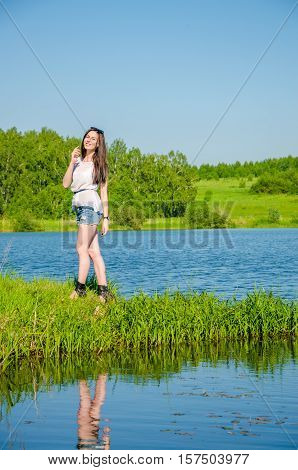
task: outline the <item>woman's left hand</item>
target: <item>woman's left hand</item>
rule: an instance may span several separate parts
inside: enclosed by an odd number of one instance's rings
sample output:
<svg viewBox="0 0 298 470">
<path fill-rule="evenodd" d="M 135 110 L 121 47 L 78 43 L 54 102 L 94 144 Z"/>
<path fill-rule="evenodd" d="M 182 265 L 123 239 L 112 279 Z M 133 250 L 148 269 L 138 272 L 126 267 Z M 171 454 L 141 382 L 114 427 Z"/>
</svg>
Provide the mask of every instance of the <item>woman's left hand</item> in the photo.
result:
<svg viewBox="0 0 298 470">
<path fill-rule="evenodd" d="M 101 234 L 102 236 L 106 235 L 109 229 L 109 221 L 107 219 L 103 219 L 102 226 Z"/>
</svg>

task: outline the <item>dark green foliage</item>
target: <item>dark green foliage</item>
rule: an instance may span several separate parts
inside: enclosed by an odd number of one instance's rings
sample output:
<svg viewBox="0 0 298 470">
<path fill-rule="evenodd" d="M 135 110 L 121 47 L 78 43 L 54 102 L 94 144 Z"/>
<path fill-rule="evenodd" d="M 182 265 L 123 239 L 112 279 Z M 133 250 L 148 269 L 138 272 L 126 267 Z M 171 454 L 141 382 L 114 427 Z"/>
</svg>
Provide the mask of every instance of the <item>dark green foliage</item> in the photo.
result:
<svg viewBox="0 0 298 470">
<path fill-rule="evenodd" d="M 185 215 L 185 219 L 191 228 L 209 228 L 209 207 L 207 201 L 197 201 L 195 202 L 191 202 L 187 207 Z"/>
<path fill-rule="evenodd" d="M 34 231 L 34 232 L 42 230 L 39 223 L 35 221 L 32 215 L 33 214 L 28 211 L 27 212 L 23 211 L 25 212 L 18 212 L 13 218 L 13 231 L 16 232 L 21 232 Z"/>
<path fill-rule="evenodd" d="M 80 144 L 79 139 L 69 138 L 64 139 L 55 132 L 46 128 L 42 128 L 41 132 L 29 131 L 22 134 L 14 127 L 5 132 L 0 130 L 0 186 L 1 190 L 0 205 L 2 201 L 3 213 L 9 217 L 14 218 L 16 212 L 29 210 L 34 217 L 53 218 L 60 217 L 68 211 L 72 195 L 70 191 L 66 191 L 62 184 L 62 180 L 70 160 L 70 154 L 74 147 Z"/>
<path fill-rule="evenodd" d="M 297 170 L 298 168 L 298 157 L 289 156 L 287 157 L 265 159 L 264 161 L 256 162 L 251 161 L 242 163 L 238 161 L 232 164 L 224 163 L 219 163 L 218 165 L 202 164 L 198 170 L 200 179 L 212 179 L 236 177 L 248 177 L 248 181 L 251 181 L 253 177 L 257 177 L 265 173 L 285 172 L 290 169 Z"/>
<path fill-rule="evenodd" d="M 175 153 L 172 151 L 167 155 L 162 155 L 152 154 L 142 155 L 139 149 L 134 148 L 128 151 L 122 140 L 115 140 L 109 150 L 110 182 L 110 191 L 112 199 L 113 207 L 119 207 L 125 205 L 141 208 L 146 218 L 156 216 L 172 217 L 185 215 L 184 214 L 187 203 L 195 199 L 196 195 L 196 189 L 195 185 L 198 180 L 198 172 L 197 168 L 188 164 L 185 156 L 180 152 Z"/>
<path fill-rule="evenodd" d="M 188 205 L 186 210 L 185 217 L 187 224 L 192 228 L 221 228 L 228 227 L 230 224 L 228 213 L 220 208 L 218 204 L 214 203 L 212 206 L 209 199 L 205 197 L 203 201 L 198 201 L 192 202 Z"/>
<path fill-rule="evenodd" d="M 221 228 L 228 227 L 229 225 L 228 214 L 224 211 L 218 210 L 220 209 L 215 209 L 212 213 L 211 211 L 210 220 L 210 228 Z"/>
<path fill-rule="evenodd" d="M 109 178 L 109 206 L 112 220 L 120 225 L 136 229 L 140 228 L 145 219 L 157 217 L 184 217 L 188 206 L 188 218 L 195 220 L 194 226 L 218 227 L 224 225 L 223 215 L 217 212 L 206 217 L 199 206 L 195 209 L 198 182 L 200 178 L 214 178 L 235 177 L 250 180 L 254 177 L 262 175 L 258 182 L 252 186 L 251 191 L 273 193 L 297 193 L 298 182 L 297 171 L 297 157 L 288 157 L 276 159 L 268 159 L 261 162 L 249 162 L 229 164 L 221 163 L 215 166 L 205 164 L 198 168 L 189 164 L 184 153 L 171 151 L 166 155 L 144 154 L 137 148 L 128 149 L 122 139 L 116 139 L 108 148 Z M 80 139 L 59 136 L 55 131 L 43 127 L 40 132 L 28 131 L 22 134 L 15 127 L 6 131 L 0 130 L 0 215 L 15 220 L 14 226 L 26 230 L 33 229 L 34 225 L 33 219 L 46 219 L 75 218 L 70 212 L 72 192 L 62 186 L 62 180 L 69 163 L 71 151 L 80 144 Z M 212 195 L 206 193 L 205 200 L 209 204 Z M 18 216 L 19 211 L 22 214 L 30 212 L 25 222 L 23 215 Z M 245 187 L 242 182 L 239 187 Z"/>
<path fill-rule="evenodd" d="M 39 132 L 29 131 L 23 134 L 14 127 L 5 132 L 0 129 L 0 214 L 13 218 L 18 210 L 29 210 L 35 218 L 55 219 L 69 216 L 72 196 L 72 191 L 61 186 L 63 177 L 69 164 L 71 151 L 80 144 L 80 138 L 63 138 L 50 129 L 44 128 Z M 108 149 L 109 179 L 109 199 L 112 218 L 120 220 L 119 224 L 139 228 L 144 218 L 156 216 L 170 217 L 183 215 L 187 204 L 195 198 L 198 179 L 198 167 L 189 165 L 185 156 L 180 152 L 171 151 L 168 155 L 149 154 L 144 156 L 137 147 L 129 150 L 121 139 L 116 139 Z"/>
<path fill-rule="evenodd" d="M 268 221 L 274 223 L 278 223 L 280 219 L 280 214 L 278 210 L 273 208 L 269 208 L 268 213 Z"/>
<path fill-rule="evenodd" d="M 276 194 L 280 193 L 297 194 L 298 192 L 298 169 L 289 169 L 282 172 L 266 173 L 259 177 L 256 183 L 253 184 L 250 189 L 250 192 L 255 193 L 263 193 Z"/>
<path fill-rule="evenodd" d="M 207 190 L 205 193 L 204 200 L 208 201 L 207 202 L 211 200 L 213 195 L 213 192 L 211 190 Z"/>
<path fill-rule="evenodd" d="M 136 230 L 140 230 L 142 225 L 145 220 L 144 211 L 140 208 L 132 206 L 126 205 L 117 208 L 112 211 L 113 217 L 113 222 L 118 225 Z"/>
</svg>

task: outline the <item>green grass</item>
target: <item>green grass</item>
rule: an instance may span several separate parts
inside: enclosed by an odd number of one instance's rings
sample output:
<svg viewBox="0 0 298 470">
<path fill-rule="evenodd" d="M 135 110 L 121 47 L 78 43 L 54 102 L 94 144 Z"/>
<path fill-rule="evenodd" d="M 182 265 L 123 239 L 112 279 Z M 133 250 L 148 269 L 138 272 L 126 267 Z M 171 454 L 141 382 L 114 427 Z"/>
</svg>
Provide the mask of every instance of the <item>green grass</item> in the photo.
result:
<svg viewBox="0 0 298 470">
<path fill-rule="evenodd" d="M 36 227 L 33 231 L 51 232 L 52 231 L 56 232 L 71 231 L 77 231 L 78 227 L 76 223 L 75 216 L 71 219 L 63 219 L 63 218 L 55 220 L 53 219 L 32 219 L 34 224 Z M 15 231 L 14 229 L 14 225 L 12 220 L 6 217 L 2 217 L 0 220 L 0 232 L 11 232 Z M 110 223 L 110 230 L 123 230 L 124 228 L 119 226 L 116 224 Z"/>
<path fill-rule="evenodd" d="M 228 202 L 232 204 L 230 216 L 236 227 L 298 227 L 298 198 L 296 195 L 276 194 L 272 195 L 268 194 L 255 194 L 249 193 L 249 189 L 256 179 L 250 182 L 246 180 L 246 188 L 239 188 L 239 180 L 235 178 L 226 178 L 217 180 L 201 180 L 198 185 L 198 189 L 197 200 L 201 200 L 204 198 L 206 191 L 212 191 L 212 197 L 211 201 L 219 201 L 221 207 L 225 207 Z M 268 223 L 268 208 L 277 209 L 281 215 L 281 221 L 277 224 Z"/>
<path fill-rule="evenodd" d="M 297 303 L 284 300 L 266 291 L 256 289 L 241 300 L 234 298 L 224 300 L 217 297 L 212 293 L 198 293 L 193 291 L 155 294 L 151 297 L 142 292 L 137 293 L 128 300 L 117 294 L 117 286 L 110 285 L 115 295 L 115 299 L 104 305 L 99 303 L 93 288 L 96 283 L 94 277 L 89 280 L 87 297 L 74 300 L 68 299 L 73 287 L 73 280 L 68 279 L 64 282 L 47 279 L 35 279 L 29 282 L 7 274 L 0 277 L 0 365 L 7 367 L 10 361 L 33 356 L 48 358 L 78 354 L 99 353 L 124 349 L 146 349 L 162 346 L 178 348 L 182 345 L 197 343 L 203 340 L 212 341 L 225 340 L 280 338 L 294 336 L 297 332 Z"/>
</svg>

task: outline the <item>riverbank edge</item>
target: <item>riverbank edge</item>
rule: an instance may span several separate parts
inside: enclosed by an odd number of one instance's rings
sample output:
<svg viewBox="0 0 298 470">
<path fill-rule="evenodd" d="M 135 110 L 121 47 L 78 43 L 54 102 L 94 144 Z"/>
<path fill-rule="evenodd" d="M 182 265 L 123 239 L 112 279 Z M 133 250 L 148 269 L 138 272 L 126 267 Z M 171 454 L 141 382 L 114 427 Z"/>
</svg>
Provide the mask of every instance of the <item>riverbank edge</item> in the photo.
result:
<svg viewBox="0 0 298 470">
<path fill-rule="evenodd" d="M 6 274 L 0 276 L 0 298 L 1 302 L 0 319 L 0 368 L 13 358 L 32 357 L 53 357 L 59 355 L 86 354 L 91 352 L 99 354 L 104 351 L 127 349 L 148 349 L 164 345 L 169 347 L 208 341 L 283 338 L 294 338 L 298 331 L 297 301 L 283 299 L 269 291 L 255 288 L 242 299 L 231 298 L 221 299 L 213 293 L 192 291 L 182 292 L 178 290 L 174 292 L 167 291 L 150 296 L 141 291 L 126 299 L 117 293 L 117 287 L 109 282 L 109 286 L 114 298 L 106 304 L 100 303 L 95 293 L 96 281 L 94 277 L 87 284 L 87 297 L 71 300 L 69 296 L 75 281 L 70 278 L 63 282 L 44 278 L 29 281 Z"/>
<path fill-rule="evenodd" d="M 298 228 L 298 222 L 291 222 L 291 219 L 282 221 L 278 223 L 270 223 L 265 220 L 255 219 L 246 220 L 243 218 L 232 220 L 231 224 L 224 227 L 215 228 L 209 227 L 195 228 L 188 225 L 180 218 L 166 218 L 162 219 L 156 219 L 152 221 L 147 221 L 138 229 L 126 226 L 120 226 L 111 222 L 109 226 L 109 231 L 131 231 L 135 230 L 139 231 L 162 230 L 213 230 L 228 229 L 269 228 Z M 32 222 L 39 228 L 35 230 L 14 230 L 13 227 L 14 222 L 10 219 L 0 218 L 0 233 L 12 233 L 29 232 L 33 233 L 44 232 L 74 232 L 78 230 L 78 227 L 75 220 L 71 219 L 33 219 Z M 98 227 L 100 231 L 101 222 Z"/>
</svg>

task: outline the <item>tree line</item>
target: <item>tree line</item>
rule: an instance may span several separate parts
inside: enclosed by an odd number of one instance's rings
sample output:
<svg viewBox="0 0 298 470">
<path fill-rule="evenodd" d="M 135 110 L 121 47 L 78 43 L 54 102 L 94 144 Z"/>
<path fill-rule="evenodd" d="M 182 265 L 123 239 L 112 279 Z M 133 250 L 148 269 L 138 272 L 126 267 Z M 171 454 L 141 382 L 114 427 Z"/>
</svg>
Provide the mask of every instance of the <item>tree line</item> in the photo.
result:
<svg viewBox="0 0 298 470">
<path fill-rule="evenodd" d="M 246 161 L 241 164 L 238 160 L 234 163 L 220 163 L 216 165 L 202 164 L 199 168 L 199 178 L 204 180 L 213 179 L 228 178 L 232 177 L 236 178 L 251 177 L 258 177 L 266 173 L 268 174 L 277 173 L 281 174 L 288 170 L 293 170 L 297 172 L 298 168 L 298 157 L 294 157 L 290 155 L 286 157 L 276 158 L 269 158 L 262 161 Z"/>
<path fill-rule="evenodd" d="M 80 139 L 72 137 L 62 137 L 52 130 L 43 127 L 40 132 L 33 130 L 22 133 L 14 127 L 6 131 L 0 130 L 0 215 L 13 216 L 18 213 L 27 213 L 38 218 L 52 218 L 69 217 L 71 209 L 71 200 L 73 195 L 70 189 L 65 189 L 62 185 L 62 179 L 69 164 L 71 151 L 81 143 Z M 183 216 L 188 203 L 196 198 L 198 177 L 198 168 L 189 164 L 184 153 L 171 151 L 167 155 L 151 154 L 142 154 L 138 148 L 128 148 L 122 139 L 115 139 L 109 147 L 107 143 L 109 172 L 109 204 L 112 214 L 125 218 L 125 212 L 142 212 L 144 218 L 156 216 L 165 217 Z"/>
<path fill-rule="evenodd" d="M 199 167 L 189 164 L 185 155 L 181 152 L 172 150 L 167 154 L 148 153 L 143 155 L 138 147 L 128 149 L 123 139 L 115 139 L 109 147 L 107 143 L 109 171 L 109 204 L 111 216 L 120 225 L 128 225 L 138 228 L 147 217 L 184 217 L 204 225 L 204 218 L 210 220 L 207 205 L 208 201 L 196 211 L 197 192 L 200 191 L 199 180 L 204 179 L 234 177 L 240 178 L 258 176 L 258 181 L 252 185 L 251 192 L 297 192 L 297 172 L 298 158 L 290 156 L 282 158 L 269 159 L 259 162 L 236 162 L 232 164 L 220 163 L 216 165 L 203 164 Z M 71 151 L 82 142 L 77 137 L 63 137 L 53 130 L 43 127 L 40 132 L 32 130 L 21 133 L 14 127 L 5 131 L 0 129 L 0 216 L 15 217 L 19 216 L 22 220 L 28 216 L 47 219 L 70 218 L 72 191 L 62 186 L 62 179 L 69 164 Z M 211 214 L 213 219 L 213 227 L 219 225 L 221 219 Z"/>
</svg>

